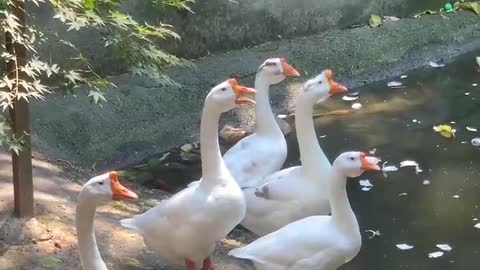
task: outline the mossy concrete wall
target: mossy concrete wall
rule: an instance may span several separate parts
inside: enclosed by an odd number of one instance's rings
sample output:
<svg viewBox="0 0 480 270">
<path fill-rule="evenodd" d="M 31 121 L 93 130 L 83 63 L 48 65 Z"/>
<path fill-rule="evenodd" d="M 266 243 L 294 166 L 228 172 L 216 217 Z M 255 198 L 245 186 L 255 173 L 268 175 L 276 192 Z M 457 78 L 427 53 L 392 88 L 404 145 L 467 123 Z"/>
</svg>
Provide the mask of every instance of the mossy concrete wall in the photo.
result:
<svg viewBox="0 0 480 270">
<path fill-rule="evenodd" d="M 183 37 L 181 42 L 170 40 L 161 43 L 163 48 L 184 57 L 193 58 L 208 55 L 212 53 L 221 52 L 249 47 L 271 41 L 278 41 L 282 39 L 316 34 L 332 29 L 340 29 L 356 24 L 366 24 L 370 15 L 374 13 L 382 15 L 392 15 L 403 17 L 427 8 L 440 8 L 445 0 L 287 0 L 198 0 L 191 6 L 195 14 L 170 8 L 154 8 L 150 1 L 127 0 L 122 2 L 124 11 L 132 15 L 135 19 L 152 23 L 165 22 L 174 25 L 177 32 Z M 53 19 L 53 10 L 47 5 L 43 5 L 38 8 L 32 4 L 29 9 L 36 14 L 34 23 L 42 27 L 48 32 L 59 32 L 62 38 L 73 41 L 91 61 L 99 71 L 110 74 L 125 71 L 125 66 L 117 62 L 112 54 L 110 48 L 105 48 L 100 34 L 94 31 L 86 30 L 65 32 L 67 26 L 60 23 L 57 19 Z M 42 55 L 47 55 L 49 60 L 61 62 L 71 57 L 76 53 L 59 43 L 49 43 L 41 49 Z"/>
</svg>

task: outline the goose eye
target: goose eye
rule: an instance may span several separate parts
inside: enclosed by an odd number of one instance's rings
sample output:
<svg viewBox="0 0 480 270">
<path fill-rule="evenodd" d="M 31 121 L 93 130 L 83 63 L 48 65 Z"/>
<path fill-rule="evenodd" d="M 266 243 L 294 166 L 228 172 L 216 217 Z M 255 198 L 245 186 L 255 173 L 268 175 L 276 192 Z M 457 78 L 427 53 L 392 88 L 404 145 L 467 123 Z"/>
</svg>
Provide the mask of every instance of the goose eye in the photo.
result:
<svg viewBox="0 0 480 270">
<path fill-rule="evenodd" d="M 221 91 L 226 91 L 228 89 L 224 87 L 225 88 L 221 88 Z"/>
<path fill-rule="evenodd" d="M 323 82 L 324 81 L 319 81 L 318 84 L 322 84 Z"/>
<path fill-rule="evenodd" d="M 103 185 L 104 183 L 104 181 L 102 180 L 98 182 L 99 185 Z"/>
<path fill-rule="evenodd" d="M 350 160 L 354 161 L 356 159 L 354 157 L 350 157 Z"/>
</svg>

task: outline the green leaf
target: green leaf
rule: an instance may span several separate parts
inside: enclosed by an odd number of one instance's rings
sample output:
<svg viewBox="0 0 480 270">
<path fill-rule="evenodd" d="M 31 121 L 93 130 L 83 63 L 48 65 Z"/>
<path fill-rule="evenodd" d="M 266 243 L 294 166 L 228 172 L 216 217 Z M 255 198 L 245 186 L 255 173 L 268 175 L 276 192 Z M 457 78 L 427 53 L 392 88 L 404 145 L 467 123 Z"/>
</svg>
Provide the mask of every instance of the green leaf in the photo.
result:
<svg viewBox="0 0 480 270">
<path fill-rule="evenodd" d="M 84 8 L 87 10 L 94 10 L 96 7 L 96 0 L 84 0 L 83 3 Z"/>
<path fill-rule="evenodd" d="M 381 25 L 382 23 L 382 19 L 379 15 L 373 14 L 370 17 L 369 21 L 369 25 L 372 27 L 377 27 Z"/>
<path fill-rule="evenodd" d="M 63 89 L 66 95 L 67 94 L 74 94 L 74 87 L 77 86 L 73 83 L 69 81 L 70 82 L 68 82 L 63 85 Z"/>
<path fill-rule="evenodd" d="M 477 1 L 473 2 L 459 2 L 455 3 L 455 7 L 458 9 L 459 8 L 466 10 L 471 10 L 475 12 L 478 16 L 480 13 L 480 1 Z"/>
</svg>

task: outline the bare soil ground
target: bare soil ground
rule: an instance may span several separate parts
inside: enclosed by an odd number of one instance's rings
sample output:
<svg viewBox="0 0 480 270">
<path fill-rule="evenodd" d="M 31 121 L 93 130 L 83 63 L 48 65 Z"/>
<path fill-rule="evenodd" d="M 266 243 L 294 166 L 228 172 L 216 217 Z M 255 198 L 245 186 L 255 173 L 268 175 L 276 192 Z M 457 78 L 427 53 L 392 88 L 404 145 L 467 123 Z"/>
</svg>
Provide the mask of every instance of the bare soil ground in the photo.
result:
<svg viewBox="0 0 480 270">
<path fill-rule="evenodd" d="M 34 158 L 34 171 L 36 214 L 35 218 L 29 219 L 17 219 L 12 217 L 13 203 L 13 190 L 10 155 L 6 153 L 0 153 L 0 270 L 40 270 L 81 269 L 77 252 L 77 240 L 75 230 L 75 206 L 77 195 L 81 188 L 81 183 L 88 181 L 88 176 L 80 177 L 82 170 L 76 170 L 71 166 L 66 167 L 43 159 Z M 165 192 L 149 190 L 129 183 L 124 183 L 137 192 L 141 199 L 135 202 L 117 202 L 98 208 L 95 225 L 100 251 L 109 268 L 119 270 L 160 269 L 183 269 L 183 267 L 170 264 L 158 256 L 150 252 L 145 248 L 142 238 L 136 233 L 123 229 L 117 222 L 121 219 L 143 211 L 157 204 L 159 200 L 169 196 Z M 249 262 L 241 261 L 226 255 L 229 250 L 250 240 L 252 236 L 245 231 L 235 229 L 228 238 L 218 244 L 214 259 L 218 269 L 254 269 Z M 93 172 L 84 172 L 85 176 Z"/>
</svg>

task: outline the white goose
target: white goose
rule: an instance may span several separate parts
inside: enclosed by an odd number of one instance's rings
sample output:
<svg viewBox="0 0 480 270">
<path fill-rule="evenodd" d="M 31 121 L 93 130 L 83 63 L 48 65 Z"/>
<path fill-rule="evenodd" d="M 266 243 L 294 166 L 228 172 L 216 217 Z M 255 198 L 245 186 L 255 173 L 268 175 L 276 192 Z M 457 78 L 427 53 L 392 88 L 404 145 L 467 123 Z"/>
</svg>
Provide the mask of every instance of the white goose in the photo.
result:
<svg viewBox="0 0 480 270">
<path fill-rule="evenodd" d="M 185 263 L 187 270 L 194 270 L 200 267 L 205 270 L 213 269 L 212 263 L 209 257 L 214 250 L 216 242 L 224 238 L 244 217 L 246 205 L 242 191 L 231 175 L 222 158 L 218 140 L 218 122 L 222 113 L 234 108 L 236 104 L 251 103 L 255 101 L 241 96 L 248 93 L 254 93 L 256 90 L 239 85 L 233 78 L 213 88 L 206 97 L 202 115 L 200 136 L 202 167 L 202 179 L 198 185 L 192 185 L 144 213 L 121 221 L 122 226 L 135 230 L 143 235 L 144 241 L 147 247 L 174 263 L 180 264 Z"/>
<path fill-rule="evenodd" d="M 332 216 L 311 216 L 291 223 L 282 228 L 263 237 L 244 247 L 233 250 L 228 254 L 239 258 L 252 260 L 258 270 L 334 270 L 353 259 L 358 253 L 361 247 L 361 236 L 358 223 L 354 213 L 350 206 L 346 190 L 346 183 L 347 177 L 358 177 L 366 170 L 380 170 L 376 158 L 368 157 L 363 152 L 347 152 L 342 154 L 334 161 L 329 182 L 330 201 L 332 209 Z"/>
<path fill-rule="evenodd" d="M 244 192 L 247 203 L 247 214 L 241 225 L 258 235 L 264 235 L 274 231 L 294 221 L 308 216 L 320 214 L 328 214 L 330 210 L 326 186 L 326 182 L 331 170 L 331 165 L 321 148 L 316 136 L 312 115 L 314 105 L 327 99 L 330 95 L 344 92 L 348 90 L 333 80 L 332 70 L 325 70 L 318 76 L 306 82 L 297 97 L 295 116 L 295 121 L 302 165 L 288 168 L 262 178 L 253 179 L 249 182 L 244 184 Z"/>
<path fill-rule="evenodd" d="M 135 199 L 139 197 L 136 194 L 119 183 L 117 172 L 112 171 L 108 173 L 95 177 L 88 181 L 83 187 L 79 195 L 76 210 L 76 228 L 78 240 L 78 247 L 82 268 L 85 270 L 108 270 L 100 255 L 96 241 L 94 230 L 94 219 L 97 207 L 107 203 L 112 200 Z"/>
<path fill-rule="evenodd" d="M 297 71 L 282 58 L 269 58 L 259 68 L 257 72 L 254 86 L 257 92 L 255 96 L 256 129 L 254 133 L 249 136 L 242 139 L 226 152 L 223 157 L 227 167 L 238 184 L 243 187 L 246 182 L 252 179 L 268 175 L 281 169 L 287 157 L 287 146 L 286 141 L 282 132 L 276 121 L 271 108 L 269 96 L 269 86 L 281 82 L 288 76 L 296 77 L 301 75 Z M 198 180 L 189 184 L 192 185 L 198 183 Z"/>
</svg>

